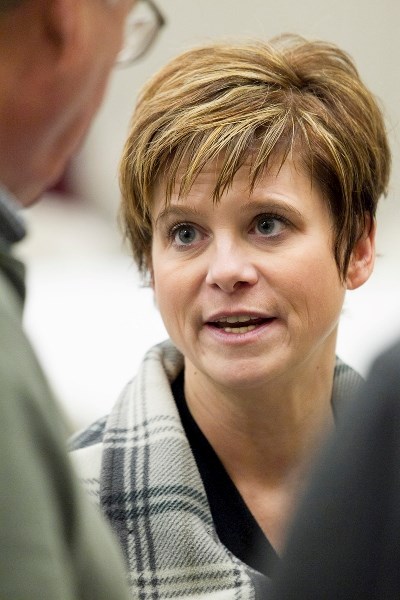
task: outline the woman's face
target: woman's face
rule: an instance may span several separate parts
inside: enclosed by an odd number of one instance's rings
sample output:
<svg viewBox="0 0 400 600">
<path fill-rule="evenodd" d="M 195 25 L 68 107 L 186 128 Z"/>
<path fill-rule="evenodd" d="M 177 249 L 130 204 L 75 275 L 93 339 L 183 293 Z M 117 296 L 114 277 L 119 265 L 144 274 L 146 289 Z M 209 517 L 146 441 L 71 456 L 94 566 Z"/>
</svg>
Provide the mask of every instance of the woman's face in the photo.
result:
<svg viewBox="0 0 400 600">
<path fill-rule="evenodd" d="M 319 189 L 287 159 L 281 169 L 271 169 L 261 178 L 250 196 L 248 165 L 244 165 L 237 174 L 232 185 L 216 205 L 212 200 L 217 164 L 211 164 L 201 172 L 187 197 L 179 199 L 177 193 L 173 193 L 169 207 L 165 207 L 165 184 L 161 181 L 155 190 L 153 210 L 152 277 L 157 304 L 170 337 L 192 366 L 191 370 L 219 385 L 236 389 L 260 386 L 284 378 L 292 378 L 308 364 L 317 369 L 334 355 L 337 325 L 345 295 L 345 284 L 340 280 L 332 249 L 332 220 Z"/>
</svg>

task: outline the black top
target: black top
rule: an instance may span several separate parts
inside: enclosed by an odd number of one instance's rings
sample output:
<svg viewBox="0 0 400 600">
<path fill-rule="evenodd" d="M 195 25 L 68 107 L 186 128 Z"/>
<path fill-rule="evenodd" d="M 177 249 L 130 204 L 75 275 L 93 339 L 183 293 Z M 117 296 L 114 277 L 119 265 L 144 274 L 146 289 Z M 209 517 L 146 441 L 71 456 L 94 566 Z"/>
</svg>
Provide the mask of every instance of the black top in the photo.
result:
<svg viewBox="0 0 400 600">
<path fill-rule="evenodd" d="M 185 432 L 195 458 L 205 488 L 217 534 L 225 547 L 244 563 L 265 575 L 270 576 L 278 558 L 272 546 L 254 518 L 214 450 L 194 420 L 188 408 L 184 393 L 184 371 L 182 371 L 172 385 L 172 390 L 179 412 Z"/>
</svg>

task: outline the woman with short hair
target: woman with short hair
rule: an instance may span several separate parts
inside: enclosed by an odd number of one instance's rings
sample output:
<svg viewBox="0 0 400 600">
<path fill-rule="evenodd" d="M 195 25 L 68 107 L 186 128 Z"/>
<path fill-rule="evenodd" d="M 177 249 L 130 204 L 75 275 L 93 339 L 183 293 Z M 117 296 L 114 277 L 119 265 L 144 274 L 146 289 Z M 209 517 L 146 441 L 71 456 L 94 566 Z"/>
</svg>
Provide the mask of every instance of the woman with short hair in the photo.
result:
<svg viewBox="0 0 400 600">
<path fill-rule="evenodd" d="M 122 218 L 136 263 L 151 285 L 170 340 L 149 350 L 135 378 L 129 383 L 109 416 L 75 438 L 76 456 L 85 480 L 117 532 L 127 560 L 133 598 L 264 598 L 271 571 L 283 546 L 286 529 L 320 440 L 359 384 L 360 376 L 335 356 L 337 329 L 346 291 L 362 286 L 372 272 L 375 253 L 375 215 L 378 198 L 387 190 L 390 156 L 382 114 L 374 97 L 363 84 L 350 57 L 334 45 L 287 35 L 269 42 L 217 43 L 185 52 L 166 65 L 144 88 L 133 116 L 121 164 Z"/>
</svg>

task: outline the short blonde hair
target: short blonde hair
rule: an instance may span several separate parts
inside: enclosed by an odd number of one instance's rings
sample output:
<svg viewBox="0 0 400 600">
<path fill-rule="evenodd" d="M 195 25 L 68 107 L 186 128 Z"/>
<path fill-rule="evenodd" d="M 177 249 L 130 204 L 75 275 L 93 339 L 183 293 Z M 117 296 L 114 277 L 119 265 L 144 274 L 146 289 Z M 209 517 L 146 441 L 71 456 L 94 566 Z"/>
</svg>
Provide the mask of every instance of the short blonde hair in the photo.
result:
<svg viewBox="0 0 400 600">
<path fill-rule="evenodd" d="M 345 277 L 352 249 L 365 227 L 367 213 L 374 218 L 379 197 L 386 192 L 390 168 L 390 154 L 383 116 L 376 100 L 363 83 L 349 55 L 331 43 L 306 40 L 296 35 L 285 35 L 265 43 L 260 41 L 247 43 L 215 43 L 189 50 L 175 58 L 155 75 L 143 89 L 133 116 L 120 167 L 120 183 L 122 195 L 121 213 L 124 229 L 140 271 L 146 274 L 152 241 L 151 205 L 153 184 L 163 176 L 167 184 L 166 203 L 175 187 L 178 169 L 185 168 L 179 191 L 182 197 L 188 193 L 197 176 L 208 162 L 222 156 L 222 166 L 214 190 L 214 201 L 218 201 L 245 160 L 251 155 L 250 183 L 253 187 L 272 159 L 279 155 L 282 161 L 293 151 L 324 195 L 332 217 L 334 236 L 333 251 L 340 275 Z"/>
</svg>

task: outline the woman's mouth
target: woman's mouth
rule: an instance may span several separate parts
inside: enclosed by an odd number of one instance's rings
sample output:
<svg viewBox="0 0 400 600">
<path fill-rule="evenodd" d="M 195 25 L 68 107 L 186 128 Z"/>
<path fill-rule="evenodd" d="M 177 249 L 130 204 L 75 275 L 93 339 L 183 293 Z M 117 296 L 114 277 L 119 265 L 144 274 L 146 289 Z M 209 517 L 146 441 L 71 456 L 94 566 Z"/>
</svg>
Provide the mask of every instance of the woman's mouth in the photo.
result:
<svg viewBox="0 0 400 600">
<path fill-rule="evenodd" d="M 256 317 L 248 315 L 230 315 L 232 316 L 220 317 L 215 320 L 206 322 L 208 325 L 217 329 L 222 329 L 225 333 L 244 334 L 254 330 L 258 327 L 272 321 L 274 317 Z"/>
</svg>

